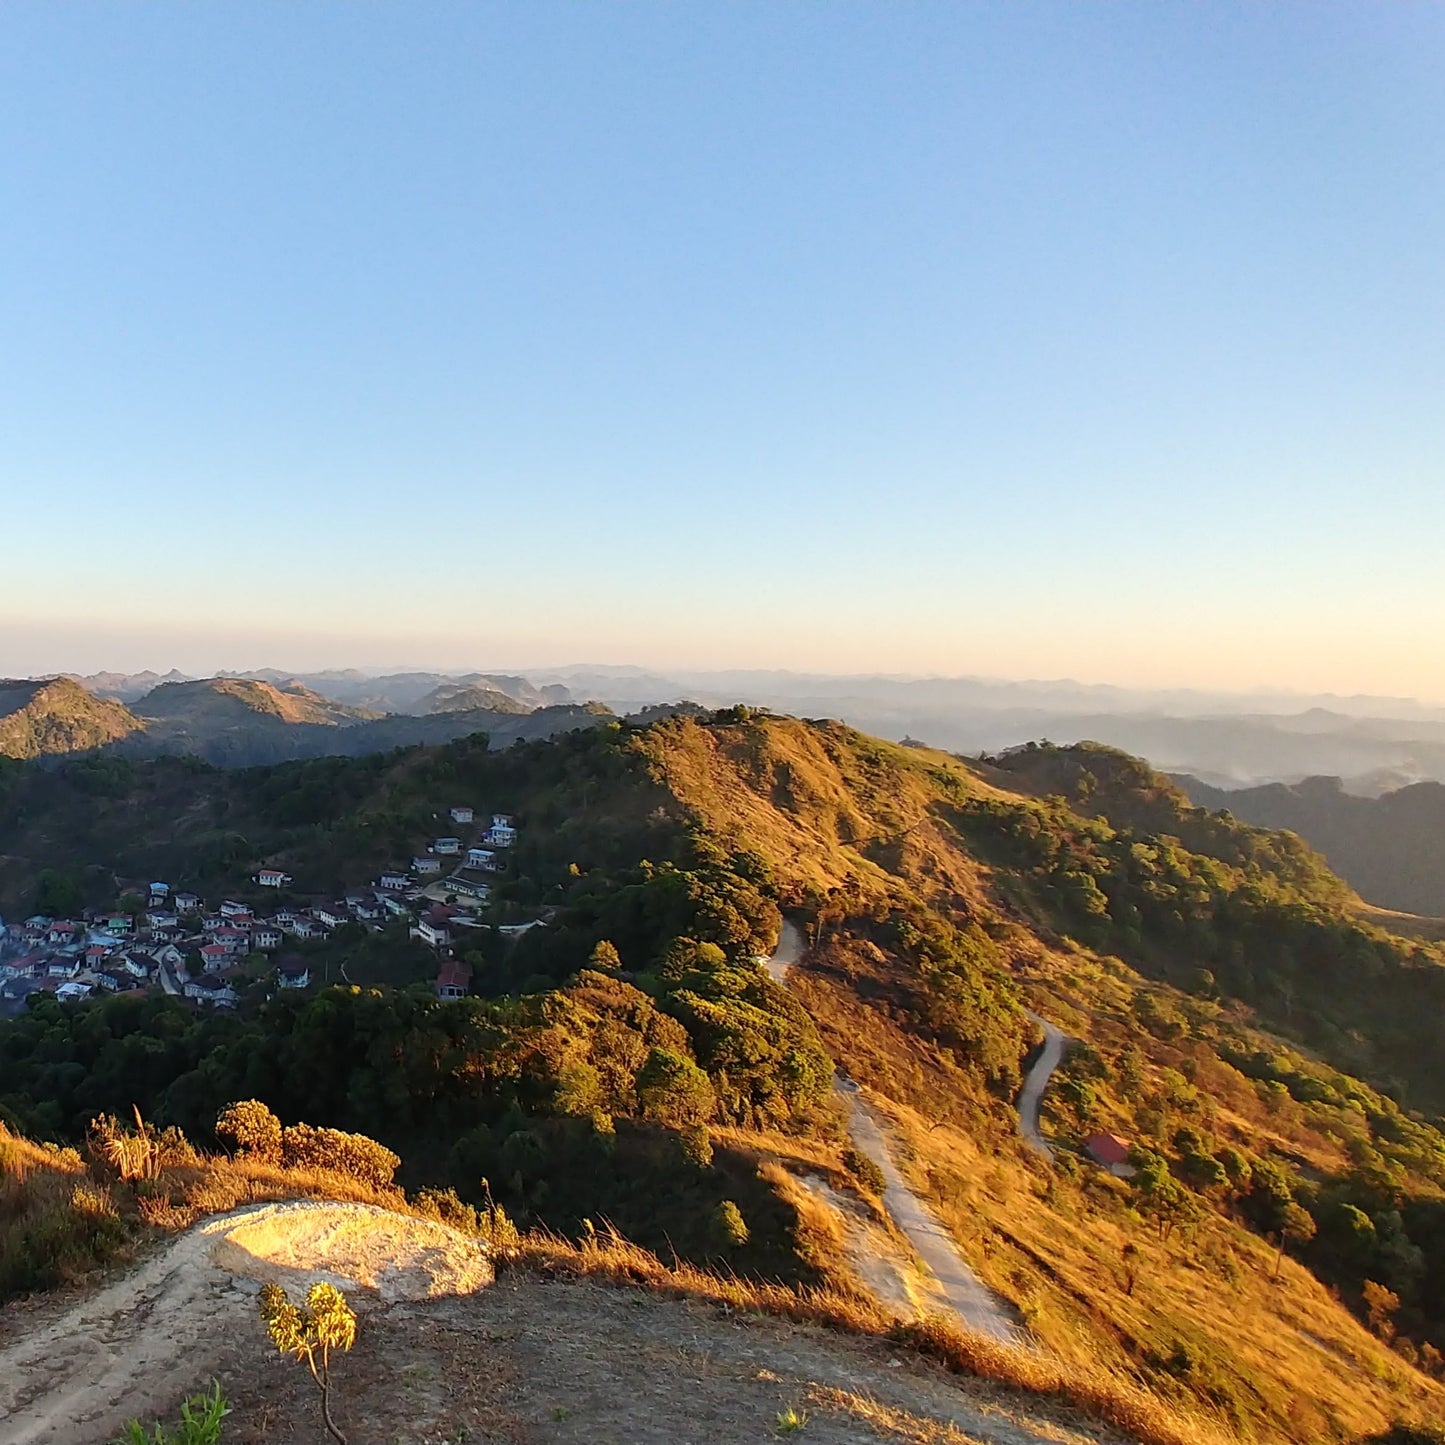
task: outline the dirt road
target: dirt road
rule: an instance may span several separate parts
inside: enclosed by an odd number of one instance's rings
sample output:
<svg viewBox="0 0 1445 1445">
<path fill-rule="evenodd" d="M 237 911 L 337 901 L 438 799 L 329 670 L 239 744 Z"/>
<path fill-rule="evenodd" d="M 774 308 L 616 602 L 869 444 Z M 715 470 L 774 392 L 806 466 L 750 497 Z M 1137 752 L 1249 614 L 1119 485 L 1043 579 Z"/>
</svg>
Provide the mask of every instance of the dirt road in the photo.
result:
<svg viewBox="0 0 1445 1445">
<path fill-rule="evenodd" d="M 366 1205 L 304 1202 L 253 1206 L 209 1219 L 128 1275 L 50 1318 L 26 1319 L 0 1349 L 0 1445 L 68 1445 L 113 1437 L 128 1418 L 173 1412 L 178 1401 L 201 1388 L 212 1374 L 224 1371 L 239 1342 L 261 1338 L 254 1314 L 259 1280 L 278 1279 L 298 1290 L 317 1278 L 369 1291 L 379 1303 L 473 1292 L 492 1279 L 491 1267 L 477 1241 L 430 1221 L 408 1218 Z"/>
<path fill-rule="evenodd" d="M 884 1340 L 853 1337 L 632 1289 L 512 1272 L 476 1293 L 372 1304 L 363 1314 L 356 1349 L 333 1365 L 338 1421 L 353 1445 L 438 1445 L 465 1440 L 484 1445 L 753 1445 L 776 1437 L 780 1411 L 797 1410 L 812 1445 L 917 1445 L 921 1441 L 976 1445 L 1122 1445 L 1114 1435 L 1072 1423 L 1044 1400 L 1032 1401 L 900 1355 Z M 22 1314 L 1 1310 L 0 1391 L 0 1445 L 105 1445 L 131 1416 L 175 1418 L 180 1400 L 217 1378 L 234 1408 L 223 1433 L 228 1445 L 314 1445 L 322 1438 L 314 1387 L 304 1368 L 270 1348 L 255 1317 L 255 1283 L 233 1277 L 212 1258 L 212 1220 L 129 1277 L 78 1303 L 47 1302 Z M 336 1261 L 317 1258 L 317 1274 Z"/>
<path fill-rule="evenodd" d="M 1022 1335 L 1002 1304 L 986 1287 L 964 1259 L 956 1243 L 927 1204 L 912 1191 L 896 1166 L 883 1118 L 871 1108 L 857 1083 L 835 1074 L 834 1087 L 849 1108 L 849 1131 L 855 1146 L 881 1168 L 887 1185 L 881 1202 L 937 1283 L 941 1296 L 966 1327 L 1009 1345 L 1023 1345 Z M 764 963 L 773 979 L 786 984 L 788 971 L 801 957 L 805 946 L 799 930 L 791 922 L 784 922 L 776 949 Z"/>
<path fill-rule="evenodd" d="M 1036 1014 L 1028 1011 L 1028 1017 L 1043 1029 L 1045 1036 L 1043 1049 L 1032 1067 L 1020 1093 L 1017 1104 L 1020 1131 L 1027 1143 L 1052 1163 L 1054 1150 L 1042 1137 L 1039 1128 L 1039 1113 L 1042 1096 L 1054 1071 L 1062 1059 L 1068 1037 L 1054 1025 Z"/>
</svg>

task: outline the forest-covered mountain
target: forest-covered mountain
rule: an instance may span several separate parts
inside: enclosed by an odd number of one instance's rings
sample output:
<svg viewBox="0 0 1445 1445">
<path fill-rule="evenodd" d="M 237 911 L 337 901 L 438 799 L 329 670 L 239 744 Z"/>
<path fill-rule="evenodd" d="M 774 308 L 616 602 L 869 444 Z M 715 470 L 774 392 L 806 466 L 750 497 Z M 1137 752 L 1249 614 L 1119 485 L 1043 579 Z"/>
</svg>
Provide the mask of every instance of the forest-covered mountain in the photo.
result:
<svg viewBox="0 0 1445 1445">
<path fill-rule="evenodd" d="M 27 759 L 92 750 L 114 744 L 144 730 L 144 723 L 124 705 L 114 700 L 96 697 L 70 679 L 56 678 L 42 681 L 0 680 L 0 757 Z"/>
<path fill-rule="evenodd" d="M 255 1096 L 282 1116 L 369 1133 L 399 1150 L 409 1183 L 448 1184 L 475 1203 L 482 1176 L 520 1219 L 574 1232 L 599 1215 L 653 1247 L 711 1259 L 706 1218 L 726 1196 L 754 1225 L 734 1268 L 805 1282 L 813 1277 L 797 1219 L 757 1167 L 758 1151 L 838 1157 L 838 1121 L 827 1087 L 835 1063 L 865 1087 L 905 1143 L 912 1178 L 1045 1348 L 1222 1417 L 1239 1435 L 1269 1441 L 1354 1440 L 1445 1407 L 1433 1378 L 1445 1343 L 1445 1096 L 1437 1026 L 1445 999 L 1445 950 L 1361 923 L 1354 895 L 1301 840 L 1199 809 L 1140 762 L 1102 747 L 1035 748 L 979 763 L 871 739 L 846 727 L 728 710 L 634 727 L 617 722 L 497 752 L 476 741 L 232 772 L 185 759 L 85 759 L 49 770 L 14 764 L 0 782 L 0 907 L 26 908 L 43 873 L 65 875 L 94 902 L 135 876 L 246 898 L 258 862 L 282 866 L 311 897 L 357 885 L 417 846 L 456 802 L 515 815 L 521 834 L 485 919 L 546 921 L 515 939 L 486 927 L 462 950 L 473 969 L 473 997 L 450 1004 L 405 983 L 406 938 L 350 932 L 310 946 L 318 961 L 347 962 L 355 985 L 251 1002 L 234 1016 L 197 1015 L 161 997 L 36 1007 L 0 1031 L 0 1118 L 42 1138 L 74 1139 L 94 1112 L 142 1109 L 204 1141 L 222 1103 Z M 1047 1095 L 1046 1121 L 1060 1148 L 1052 1168 L 1019 1143 L 1013 1099 L 1039 1035 L 1025 1008 L 1054 1020 L 1076 1041 Z M 788 914 L 811 943 L 791 991 L 774 984 L 754 962 Z M 1138 1173 L 1126 1181 L 1092 1166 L 1080 1141 L 1103 1128 L 1127 1138 Z"/>
<path fill-rule="evenodd" d="M 1193 777 L 1181 776 L 1176 781 L 1196 804 L 1212 809 L 1226 809 L 1242 821 L 1257 826 L 1295 831 L 1326 856 L 1332 868 L 1372 903 L 1384 908 L 1434 916 L 1445 916 L 1445 784 L 1421 782 L 1373 798 L 1353 795 L 1337 777 L 1312 777 L 1294 785 L 1279 784 L 1229 791 L 1212 788 Z"/>
</svg>

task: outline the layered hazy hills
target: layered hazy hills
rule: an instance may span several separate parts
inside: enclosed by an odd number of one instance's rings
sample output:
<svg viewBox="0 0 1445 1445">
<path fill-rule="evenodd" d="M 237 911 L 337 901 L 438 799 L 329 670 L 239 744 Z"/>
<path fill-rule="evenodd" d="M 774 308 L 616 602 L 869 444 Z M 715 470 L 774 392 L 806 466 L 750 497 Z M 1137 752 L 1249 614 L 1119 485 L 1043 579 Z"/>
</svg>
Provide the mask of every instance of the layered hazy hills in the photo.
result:
<svg viewBox="0 0 1445 1445">
<path fill-rule="evenodd" d="M 1373 798 L 1351 795 L 1338 777 L 1312 777 L 1294 785 L 1274 784 L 1235 790 L 1214 789 L 1196 778 L 1182 776 L 1176 780 L 1194 803 L 1210 809 L 1226 809 L 1243 822 L 1263 827 L 1291 829 L 1323 853 L 1333 869 L 1373 905 L 1418 914 L 1445 916 L 1445 787 L 1437 782 L 1421 782 Z"/>
<path fill-rule="evenodd" d="M 893 741 L 911 737 L 957 753 L 993 753 L 1031 739 L 1047 738 L 1062 744 L 1094 739 L 1146 758 L 1162 771 L 1190 774 L 1213 786 L 1232 788 L 1325 774 L 1343 777 L 1347 791 L 1370 796 L 1421 780 L 1445 781 L 1445 710 L 1405 698 L 1134 689 L 1060 681 L 1008 681 L 971 677 L 848 676 L 748 670 L 656 672 L 635 668 L 582 665 L 517 673 L 334 670 L 295 674 L 266 668 L 245 675 L 284 688 L 299 684 L 342 705 L 387 714 L 456 710 L 446 701 L 449 690 L 476 687 L 532 708 L 595 700 L 626 716 L 690 699 L 711 709 L 741 703 L 804 717 L 832 717 Z M 92 691 L 131 704 L 164 681 L 182 681 L 178 673 L 106 674 L 77 679 Z"/>
<path fill-rule="evenodd" d="M 113 744 L 143 731 L 145 724 L 124 705 L 111 699 L 98 698 L 67 677 L 40 681 L 0 680 L 0 756 L 25 759 L 90 750 Z"/>
<path fill-rule="evenodd" d="M 475 683 L 443 684 L 419 699 L 414 709 L 419 714 L 427 714 L 482 710 L 520 715 L 533 711 L 533 707 L 513 696 L 494 688 Z"/>
<path fill-rule="evenodd" d="M 380 716 L 375 712 L 346 706 L 322 696 L 295 682 L 280 688 L 268 682 L 237 678 L 218 678 L 200 681 L 164 682 L 133 704 L 133 711 L 142 718 L 187 727 L 231 726 L 248 724 L 258 717 L 270 717 L 282 723 L 330 726 L 348 726 Z"/>
<path fill-rule="evenodd" d="M 51 759 L 77 754 L 112 752 L 131 758 L 159 754 L 189 754 L 223 767 L 246 767 L 319 756 L 355 756 L 419 744 L 439 744 L 474 733 L 486 733 L 495 747 L 579 727 L 592 727 L 613 715 L 603 704 L 550 703 L 534 688 L 535 704 L 479 682 L 437 684 L 431 675 L 417 679 L 433 684 L 413 699 L 417 711 L 389 713 L 322 695 L 297 679 L 222 678 L 162 681 L 127 705 L 112 696 L 96 696 L 72 678 L 0 683 L 0 755 L 22 760 Z"/>
</svg>

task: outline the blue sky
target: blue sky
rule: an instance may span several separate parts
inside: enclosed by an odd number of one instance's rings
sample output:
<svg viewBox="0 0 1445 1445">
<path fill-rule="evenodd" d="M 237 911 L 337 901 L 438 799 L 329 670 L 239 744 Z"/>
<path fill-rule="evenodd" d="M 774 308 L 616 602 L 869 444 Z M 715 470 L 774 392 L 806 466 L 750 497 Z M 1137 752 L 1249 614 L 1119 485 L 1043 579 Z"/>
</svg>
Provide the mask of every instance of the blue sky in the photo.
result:
<svg viewBox="0 0 1445 1445">
<path fill-rule="evenodd" d="M 1445 10 L 1435 5 L 656 3 L 95 4 L 10 0 L 0 18 L 0 669 L 604 662 L 946 672 L 1232 687 L 1279 686 L 1445 697 Z"/>
</svg>

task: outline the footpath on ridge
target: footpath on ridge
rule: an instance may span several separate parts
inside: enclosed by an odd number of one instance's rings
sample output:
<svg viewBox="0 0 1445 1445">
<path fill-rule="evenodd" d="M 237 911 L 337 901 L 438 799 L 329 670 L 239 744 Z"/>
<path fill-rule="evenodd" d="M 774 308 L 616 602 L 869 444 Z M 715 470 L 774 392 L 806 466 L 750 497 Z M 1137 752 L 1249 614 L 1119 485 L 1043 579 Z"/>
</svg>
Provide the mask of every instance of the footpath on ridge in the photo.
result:
<svg viewBox="0 0 1445 1445">
<path fill-rule="evenodd" d="M 992 1294 L 971 1268 L 956 1243 L 929 1206 L 909 1186 L 897 1167 L 884 1120 L 869 1104 L 859 1085 L 835 1073 L 833 1086 L 847 1107 L 849 1132 L 856 1148 L 881 1168 L 886 1183 L 882 1204 L 917 1256 L 935 1278 L 941 1295 L 960 1323 L 973 1332 L 984 1334 L 1008 1346 L 1023 1348 L 1024 1340 L 1002 1301 Z M 800 960 L 804 951 L 802 936 L 795 925 L 785 920 L 774 953 L 765 960 L 768 974 L 785 985 L 790 967 Z"/>
</svg>

